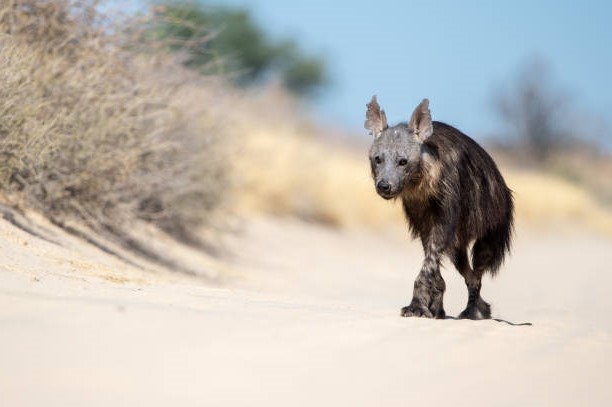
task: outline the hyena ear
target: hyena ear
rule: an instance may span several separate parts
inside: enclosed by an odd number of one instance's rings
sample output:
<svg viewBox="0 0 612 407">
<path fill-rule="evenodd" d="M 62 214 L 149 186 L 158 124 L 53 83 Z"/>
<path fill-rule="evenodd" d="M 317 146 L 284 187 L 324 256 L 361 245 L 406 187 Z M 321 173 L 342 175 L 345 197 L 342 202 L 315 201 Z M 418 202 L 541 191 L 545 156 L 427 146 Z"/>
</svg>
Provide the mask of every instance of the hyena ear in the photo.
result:
<svg viewBox="0 0 612 407">
<path fill-rule="evenodd" d="M 433 132 L 433 128 L 430 110 L 429 109 L 429 99 L 423 99 L 421 103 L 416 107 L 411 117 L 409 124 L 409 129 L 415 136 L 420 142 L 424 142 L 428 138 L 430 137 Z"/>
<path fill-rule="evenodd" d="M 366 120 L 363 126 L 370 131 L 370 133 L 376 137 L 380 136 L 383 130 L 388 127 L 386 116 L 384 110 L 381 110 L 375 95 L 374 95 L 371 100 L 367 105 Z"/>
</svg>

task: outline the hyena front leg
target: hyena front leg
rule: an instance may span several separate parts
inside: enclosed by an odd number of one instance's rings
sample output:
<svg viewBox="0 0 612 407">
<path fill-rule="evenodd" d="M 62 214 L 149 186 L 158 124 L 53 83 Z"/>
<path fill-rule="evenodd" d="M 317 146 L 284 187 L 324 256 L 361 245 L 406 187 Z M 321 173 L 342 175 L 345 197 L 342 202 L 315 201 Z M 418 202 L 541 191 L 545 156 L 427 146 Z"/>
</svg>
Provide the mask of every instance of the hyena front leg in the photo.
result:
<svg viewBox="0 0 612 407">
<path fill-rule="evenodd" d="M 440 273 L 440 262 L 443 251 L 441 245 L 432 238 L 431 242 L 425 245 L 425 259 L 420 272 L 415 281 L 412 302 L 407 306 L 402 308 L 401 313 L 402 317 L 408 317 L 445 318 L 445 312 L 443 306 L 443 296 L 446 288 L 445 282 Z"/>
</svg>

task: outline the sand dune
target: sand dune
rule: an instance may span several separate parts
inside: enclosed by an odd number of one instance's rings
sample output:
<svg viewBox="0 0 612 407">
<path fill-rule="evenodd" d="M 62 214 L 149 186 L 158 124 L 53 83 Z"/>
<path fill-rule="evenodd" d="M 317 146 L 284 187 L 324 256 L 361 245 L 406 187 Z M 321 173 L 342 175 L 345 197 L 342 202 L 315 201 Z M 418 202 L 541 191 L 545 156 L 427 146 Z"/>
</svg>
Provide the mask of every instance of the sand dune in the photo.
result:
<svg viewBox="0 0 612 407">
<path fill-rule="evenodd" d="M 430 405 L 571 405 L 608 406 L 612 404 L 612 297 L 608 294 L 612 281 L 612 239 L 574 230 L 536 231 L 519 227 L 514 254 L 497 279 L 484 281 L 483 296 L 492 303 L 497 321 L 424 320 L 399 318 L 399 309 L 406 304 L 422 257 L 420 245 L 395 232 L 384 233 L 336 231 L 294 221 L 265 219 L 246 223 L 243 232 L 227 240 L 227 253 L 220 259 L 200 262 L 207 275 L 225 276 L 217 280 L 189 277 L 159 269 L 141 270 L 48 226 L 60 245 L 42 240 L 0 221 L 0 247 L 5 256 L 0 267 L 0 398 L 3 406 L 236 405 L 294 406 L 311 405 L 404 406 L 416 401 Z M 457 273 L 448 265 L 443 273 L 447 282 L 446 311 L 456 316 L 465 306 L 466 290 Z"/>
</svg>

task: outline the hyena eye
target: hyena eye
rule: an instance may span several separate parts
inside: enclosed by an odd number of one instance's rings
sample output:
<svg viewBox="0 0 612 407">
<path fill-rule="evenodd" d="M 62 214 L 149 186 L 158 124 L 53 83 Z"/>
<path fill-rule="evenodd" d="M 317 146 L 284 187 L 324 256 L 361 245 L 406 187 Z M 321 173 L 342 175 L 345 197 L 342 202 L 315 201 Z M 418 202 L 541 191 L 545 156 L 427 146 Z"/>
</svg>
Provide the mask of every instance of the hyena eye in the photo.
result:
<svg viewBox="0 0 612 407">
<path fill-rule="evenodd" d="M 374 161 L 377 165 L 378 164 L 382 163 L 382 158 L 380 156 L 376 156 L 374 159 Z"/>
<path fill-rule="evenodd" d="M 398 163 L 399 166 L 406 166 L 408 164 L 408 160 L 404 158 L 403 158 L 399 160 Z"/>
</svg>

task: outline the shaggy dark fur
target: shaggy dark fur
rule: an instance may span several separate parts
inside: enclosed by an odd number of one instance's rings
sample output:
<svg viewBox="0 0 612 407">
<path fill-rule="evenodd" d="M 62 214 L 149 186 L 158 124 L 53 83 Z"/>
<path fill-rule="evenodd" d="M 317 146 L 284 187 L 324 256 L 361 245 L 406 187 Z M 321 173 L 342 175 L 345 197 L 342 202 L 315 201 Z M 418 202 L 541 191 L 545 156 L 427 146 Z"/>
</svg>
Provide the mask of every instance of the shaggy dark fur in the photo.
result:
<svg viewBox="0 0 612 407">
<path fill-rule="evenodd" d="M 496 275 L 510 247 L 513 224 L 513 202 L 511 193 L 493 160 L 474 140 L 453 127 L 440 122 L 432 122 L 427 98 L 418 105 L 409 122 L 390 127 L 374 96 L 368 106 L 365 126 L 375 137 L 370 153 L 371 168 L 377 191 L 384 199 L 400 198 L 412 235 L 421 239 L 426 258 L 414 285 L 413 299 L 410 304 L 402 309 L 401 315 L 435 318 L 444 318 L 443 298 L 445 283 L 440 273 L 440 263 L 443 255 L 447 255 L 464 278 L 468 289 L 468 303 L 460 318 L 481 319 L 491 317 L 490 305 L 480 297 L 482 275 L 486 272 Z M 471 265 L 467 254 L 471 244 Z"/>
</svg>

